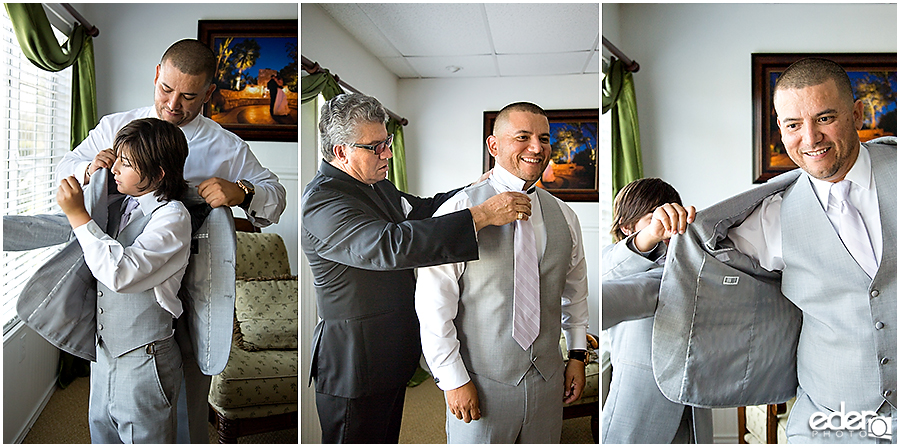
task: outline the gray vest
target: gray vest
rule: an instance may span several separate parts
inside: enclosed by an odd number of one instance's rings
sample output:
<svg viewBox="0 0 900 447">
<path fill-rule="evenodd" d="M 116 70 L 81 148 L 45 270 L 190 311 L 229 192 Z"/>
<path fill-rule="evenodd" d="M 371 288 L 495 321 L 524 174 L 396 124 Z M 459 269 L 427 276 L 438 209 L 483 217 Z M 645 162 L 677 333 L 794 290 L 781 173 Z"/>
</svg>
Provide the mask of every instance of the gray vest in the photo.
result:
<svg viewBox="0 0 900 447">
<path fill-rule="evenodd" d="M 142 346 L 172 336 L 173 326 L 173 316 L 158 304 L 152 289 L 143 292 L 131 294 L 118 293 L 98 281 L 97 286 L 97 334 L 112 355 L 117 357 Z M 125 247 L 130 246 L 141 233 L 153 213 L 135 218 L 116 238 Z M 108 234 L 115 234 L 121 215 L 121 207 L 115 206 L 110 209 Z"/>
<path fill-rule="evenodd" d="M 554 198 L 547 192 L 537 189 L 547 235 L 546 248 L 539 265 L 541 301 L 540 333 L 528 351 L 523 350 L 512 337 L 514 274 L 514 225 L 490 226 L 481 229 L 478 236 L 479 259 L 466 264 L 465 271 L 459 280 L 460 298 L 458 313 L 455 322 L 460 343 L 460 354 L 468 370 L 496 381 L 516 386 L 533 364 L 545 380 L 549 380 L 562 362 L 559 342 L 561 327 L 561 298 L 571 257 L 572 240 L 566 220 Z M 479 205 L 497 193 L 486 181 L 465 190 L 473 205 Z"/>
<path fill-rule="evenodd" d="M 892 405 L 896 405 L 896 317 L 896 149 L 869 145 L 877 188 L 884 246 L 881 262 L 875 278 L 870 279 L 845 248 L 820 205 L 809 179 L 804 175 L 784 193 L 782 207 L 782 242 L 785 265 L 782 280 L 782 293 L 803 311 L 803 321 L 797 352 L 799 384 L 815 402 L 828 408 L 838 409 L 843 401 L 849 411 L 878 410 L 886 398 Z"/>
</svg>

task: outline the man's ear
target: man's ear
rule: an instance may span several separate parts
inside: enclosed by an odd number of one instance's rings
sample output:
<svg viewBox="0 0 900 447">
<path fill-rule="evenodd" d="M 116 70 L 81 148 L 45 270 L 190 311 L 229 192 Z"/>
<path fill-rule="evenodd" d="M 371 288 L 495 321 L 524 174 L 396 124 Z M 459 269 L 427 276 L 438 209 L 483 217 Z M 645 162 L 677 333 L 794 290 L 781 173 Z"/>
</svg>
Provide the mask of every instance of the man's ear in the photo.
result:
<svg viewBox="0 0 900 447">
<path fill-rule="evenodd" d="M 633 230 L 625 226 L 620 226 L 620 230 L 623 231 L 621 232 L 627 236 L 630 236 L 633 232 Z"/>
<path fill-rule="evenodd" d="M 340 160 L 346 160 L 346 147 L 343 145 L 334 145 L 333 148 L 333 152 L 336 158 Z"/>
<path fill-rule="evenodd" d="M 491 135 L 487 137 L 486 141 L 488 148 L 490 154 L 494 157 L 496 157 L 498 153 L 497 146 L 497 138 L 493 135 Z"/>
<path fill-rule="evenodd" d="M 216 88 L 216 84 L 215 83 L 211 83 L 209 87 L 205 97 L 201 103 L 206 104 L 211 98 L 211 96 Z"/>
</svg>

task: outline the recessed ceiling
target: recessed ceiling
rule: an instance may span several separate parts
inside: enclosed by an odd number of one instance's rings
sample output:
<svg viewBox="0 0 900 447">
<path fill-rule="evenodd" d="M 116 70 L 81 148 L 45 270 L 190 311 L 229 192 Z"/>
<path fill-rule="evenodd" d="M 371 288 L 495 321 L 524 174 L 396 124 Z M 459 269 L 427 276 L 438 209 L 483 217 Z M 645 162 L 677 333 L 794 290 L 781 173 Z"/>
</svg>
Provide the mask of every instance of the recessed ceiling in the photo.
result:
<svg viewBox="0 0 900 447">
<path fill-rule="evenodd" d="M 599 73 L 599 21 L 599 3 L 557 4 L 534 4 L 478 3 L 444 4 L 438 3 L 416 4 L 405 3 L 373 4 L 328 3 L 319 5 L 399 78 L 510 77 Z"/>
</svg>

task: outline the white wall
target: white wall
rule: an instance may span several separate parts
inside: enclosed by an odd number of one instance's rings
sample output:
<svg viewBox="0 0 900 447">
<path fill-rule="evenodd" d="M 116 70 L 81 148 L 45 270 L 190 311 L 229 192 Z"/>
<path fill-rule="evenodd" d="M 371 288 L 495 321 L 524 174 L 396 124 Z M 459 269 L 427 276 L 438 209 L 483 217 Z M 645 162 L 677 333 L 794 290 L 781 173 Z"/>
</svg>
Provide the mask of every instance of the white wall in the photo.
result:
<svg viewBox="0 0 900 447">
<path fill-rule="evenodd" d="M 475 181 L 483 171 L 483 111 L 495 111 L 512 102 L 527 101 L 535 103 L 546 109 L 599 108 L 599 75 L 590 75 L 502 78 L 427 79 L 404 79 L 399 81 L 400 113 L 411 121 L 404 131 L 409 187 L 411 193 L 426 196 L 456 188 Z M 582 227 L 589 277 L 591 333 L 599 333 L 599 250 L 600 232 L 598 203 L 568 203 L 578 215 Z"/>
<path fill-rule="evenodd" d="M 100 30 L 100 35 L 94 39 L 98 110 L 99 116 L 153 104 L 153 84 L 156 66 L 165 50 L 173 43 L 184 38 L 197 38 L 198 20 L 276 19 L 298 19 L 298 6 L 293 3 L 271 4 L 264 3 L 192 4 L 115 4 L 95 3 L 75 5 L 77 9 Z M 298 143 L 249 141 L 250 148 L 264 166 L 275 173 L 287 191 L 287 206 L 278 224 L 267 227 L 262 231 L 278 233 L 285 240 L 293 273 L 298 271 L 299 184 L 298 175 Z M 242 210 L 234 208 L 235 217 L 245 217 Z"/>
<path fill-rule="evenodd" d="M 686 202 L 704 207 L 752 187 L 752 115 L 750 54 L 756 52 L 897 52 L 897 4 L 736 4 L 619 4 L 619 48 L 642 65 L 640 71 L 634 75 L 638 105 L 645 176 L 659 176 L 677 188 Z"/>
<path fill-rule="evenodd" d="M 625 4 L 603 5 L 603 34 L 642 67 L 634 75 L 641 133 L 644 175 L 662 178 L 678 189 L 684 201 L 702 208 L 752 187 L 752 114 L 750 54 L 756 52 L 897 52 L 897 11 L 896 4 Z M 736 410 L 714 410 L 714 434 L 717 442 L 737 442 Z"/>
</svg>

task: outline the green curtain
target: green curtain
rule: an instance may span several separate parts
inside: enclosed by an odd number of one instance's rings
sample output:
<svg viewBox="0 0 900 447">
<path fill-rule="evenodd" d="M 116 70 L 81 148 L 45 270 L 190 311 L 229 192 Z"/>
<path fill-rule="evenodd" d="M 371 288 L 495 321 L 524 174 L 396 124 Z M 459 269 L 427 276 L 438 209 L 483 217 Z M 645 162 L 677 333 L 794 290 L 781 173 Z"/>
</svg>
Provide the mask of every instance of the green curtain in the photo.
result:
<svg viewBox="0 0 900 447">
<path fill-rule="evenodd" d="M 393 144 L 391 150 L 394 156 L 389 160 L 388 178 L 400 191 L 407 192 L 408 188 L 405 155 L 405 149 L 403 131 L 403 127 L 396 119 L 391 118 L 387 124 L 387 132 L 394 136 Z"/>
<path fill-rule="evenodd" d="M 620 189 L 630 182 L 643 177 L 638 120 L 637 106 L 632 73 L 626 71 L 623 62 L 614 58 L 607 68 L 604 79 L 603 86 L 602 110 L 604 114 L 611 110 L 612 172 L 612 198 L 616 195 Z"/>
<path fill-rule="evenodd" d="M 407 181 L 404 144 L 403 127 L 397 120 L 391 118 L 387 124 L 387 132 L 394 135 L 392 150 L 393 156 L 389 163 L 388 178 L 400 191 L 406 191 L 408 186 Z M 314 99 L 321 93 L 326 101 L 344 92 L 335 79 L 326 68 L 321 71 L 301 78 L 301 102 L 305 103 Z"/>
<path fill-rule="evenodd" d="M 301 79 L 301 103 L 306 103 L 316 98 L 321 93 L 326 101 L 344 92 L 338 84 L 333 75 L 326 69 L 321 69 L 323 70 L 315 74 L 304 76 Z"/>
<path fill-rule="evenodd" d="M 96 92 L 93 45 L 92 39 L 81 24 L 75 26 L 65 43 L 60 46 L 43 9 L 40 3 L 22 4 L 5 3 L 5 7 L 10 18 L 20 47 L 27 58 L 36 66 L 47 71 L 58 72 L 72 65 L 72 96 L 70 149 L 74 149 L 98 122 L 96 102 Z M 90 369 L 89 362 L 61 351 L 57 382 L 61 388 L 67 387 L 76 377 L 89 377 Z"/>
<path fill-rule="evenodd" d="M 93 44 L 92 39 L 81 24 L 76 25 L 62 46 L 58 42 L 41 4 L 37 3 L 18 4 L 6 3 L 5 7 L 10 18 L 20 47 L 27 58 L 36 66 L 47 71 L 56 72 L 72 66 L 71 150 L 77 146 L 97 123 L 96 91 Z"/>
</svg>

